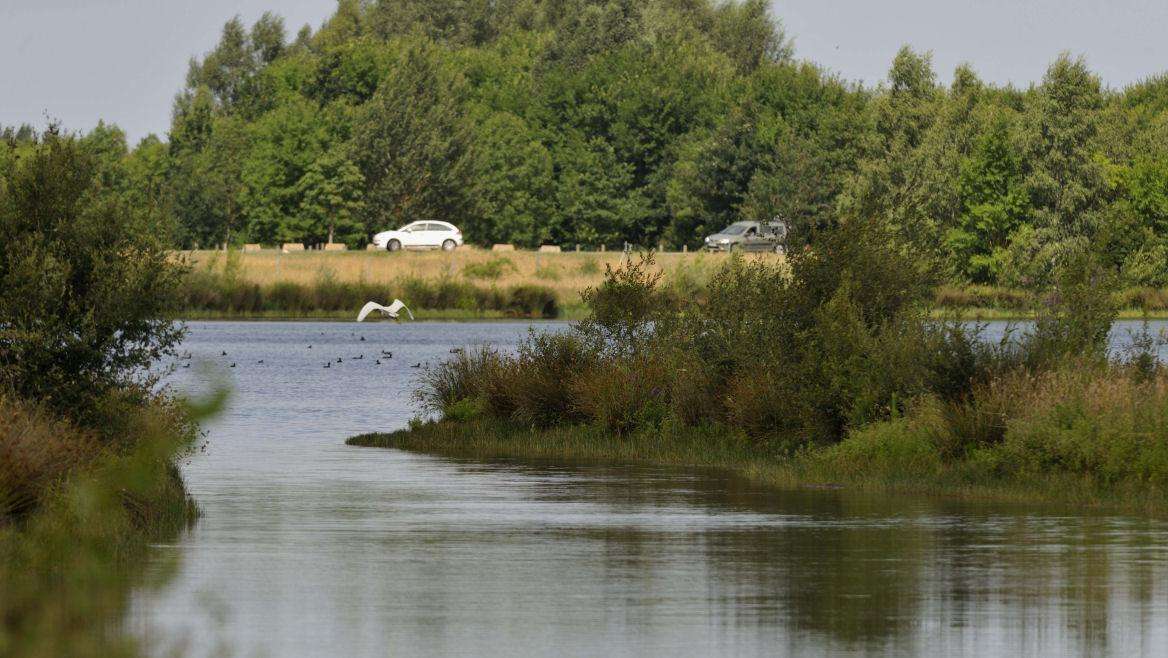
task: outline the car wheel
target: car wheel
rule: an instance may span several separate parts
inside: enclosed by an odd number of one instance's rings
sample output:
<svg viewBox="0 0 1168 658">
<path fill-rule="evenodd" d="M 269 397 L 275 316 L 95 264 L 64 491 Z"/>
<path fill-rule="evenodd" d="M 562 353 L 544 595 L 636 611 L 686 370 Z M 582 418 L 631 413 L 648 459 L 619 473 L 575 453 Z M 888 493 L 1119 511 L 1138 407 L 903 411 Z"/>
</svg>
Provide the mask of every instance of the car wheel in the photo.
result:
<svg viewBox="0 0 1168 658">
<path fill-rule="evenodd" d="M 780 244 L 776 244 L 773 248 L 773 252 L 777 254 L 779 254 L 783 253 L 783 246 Z"/>
<path fill-rule="evenodd" d="M 454 240 L 447 239 L 442 243 L 441 248 L 442 250 L 447 252 L 452 251 L 456 248 L 456 244 Z"/>
<path fill-rule="evenodd" d="M 396 239 L 391 239 L 387 244 L 387 251 L 392 252 L 399 251 L 402 247 L 400 241 Z"/>
<path fill-rule="evenodd" d="M 730 244 L 727 249 L 728 252 L 733 253 L 734 253 L 740 250 L 740 248 L 738 244 Z"/>
</svg>

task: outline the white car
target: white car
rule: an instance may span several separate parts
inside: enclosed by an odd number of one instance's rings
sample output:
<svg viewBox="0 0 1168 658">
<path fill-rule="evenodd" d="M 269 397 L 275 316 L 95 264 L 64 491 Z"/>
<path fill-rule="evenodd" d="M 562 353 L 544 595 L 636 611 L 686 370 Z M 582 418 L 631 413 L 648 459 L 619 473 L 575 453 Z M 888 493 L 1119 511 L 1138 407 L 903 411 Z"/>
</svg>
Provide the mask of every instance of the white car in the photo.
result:
<svg viewBox="0 0 1168 658">
<path fill-rule="evenodd" d="M 384 249 L 392 252 L 407 248 L 412 249 L 440 248 L 445 251 L 452 251 L 463 244 L 463 238 L 460 230 L 450 223 L 438 221 L 417 221 L 395 230 L 386 231 L 376 234 L 373 238 L 373 244 L 379 249 Z"/>
</svg>

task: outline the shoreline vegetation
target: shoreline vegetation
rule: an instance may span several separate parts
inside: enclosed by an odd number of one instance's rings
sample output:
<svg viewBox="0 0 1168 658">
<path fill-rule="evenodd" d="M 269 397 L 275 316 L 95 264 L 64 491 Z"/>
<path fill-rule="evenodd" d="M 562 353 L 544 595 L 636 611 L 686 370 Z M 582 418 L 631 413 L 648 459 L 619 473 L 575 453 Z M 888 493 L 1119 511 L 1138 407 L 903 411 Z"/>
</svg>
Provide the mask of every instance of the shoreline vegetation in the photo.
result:
<svg viewBox="0 0 1168 658">
<path fill-rule="evenodd" d="M 589 310 L 581 300 L 584 292 L 602 282 L 607 267 L 618 267 L 637 254 L 586 252 L 575 253 L 501 252 L 464 249 L 452 255 L 440 252 L 279 254 L 273 251 L 256 253 L 211 251 L 183 252 L 176 257 L 191 266 L 179 290 L 177 315 L 187 320 L 285 320 L 308 319 L 349 320 L 366 300 L 402 298 L 421 320 L 539 319 L 582 320 Z M 934 287 L 931 298 L 937 314 L 971 320 L 1022 320 L 1035 318 L 1043 294 L 1032 291 L 990 286 L 956 286 L 945 284 Z M 662 273 L 662 287 L 679 298 L 701 301 L 714 274 L 733 258 L 728 253 L 655 253 L 656 270 Z M 1111 293 L 1121 319 L 1168 319 L 1168 288 L 1124 288 Z M 747 260 L 775 264 L 784 263 L 783 256 L 748 254 Z"/>
<path fill-rule="evenodd" d="M 186 270 L 174 262 L 166 245 L 167 226 L 156 210 L 117 196 L 105 183 L 98 159 L 73 137 L 52 129 L 18 162 L 0 174 L 0 226 L 5 226 L 5 239 L 0 242 L 0 656 L 137 656 L 146 650 L 123 622 L 133 587 L 146 581 L 142 568 L 150 543 L 171 541 L 197 517 L 198 509 L 186 492 L 177 463 L 194 449 L 199 436 L 198 421 L 217 406 L 198 409 L 171 396 L 150 373 L 153 364 L 175 355 L 185 331 L 166 315 Z"/>
<path fill-rule="evenodd" d="M 971 463 L 947 464 L 931 455 L 932 445 L 911 425 L 896 424 L 854 437 L 830 452 L 809 450 L 793 454 L 775 453 L 757 447 L 745 435 L 712 428 L 686 429 L 664 433 L 654 429 L 616 437 L 595 426 L 583 425 L 546 429 L 487 419 L 458 421 L 442 420 L 414 424 L 411 428 L 392 432 L 359 434 L 346 439 L 347 446 L 387 448 L 454 458 L 481 460 L 507 459 L 569 463 L 631 464 L 720 470 L 776 490 L 844 490 L 857 493 L 937 497 L 1005 503 L 1068 505 L 1154 515 L 1168 514 L 1165 497 L 1168 490 L 1160 486 L 1145 488 L 1130 484 L 1108 488 L 1088 477 L 1066 473 L 1037 474 L 1027 480 L 1002 478 Z M 861 468 L 853 459 L 870 460 Z M 882 433 L 904 432 L 900 437 Z"/>
<path fill-rule="evenodd" d="M 439 420 L 415 420 L 407 430 L 350 437 L 350 445 L 402 448 L 454 456 L 620 461 L 722 468 L 779 487 L 808 486 L 1112 507 L 1154 514 L 1164 512 L 1168 491 L 1168 373 L 1156 356 L 1165 339 L 1143 332 L 1124 355 L 1108 356 L 1107 334 L 1116 316 L 1113 280 L 1089 253 L 1074 255 L 1060 266 L 1058 286 L 1034 310 L 1034 327 L 990 344 L 971 327 L 936 314 L 929 272 L 875 224 L 845 224 L 784 266 L 730 259 L 710 278 L 708 295 L 700 306 L 678 306 L 649 255 L 626 263 L 585 294 L 590 314 L 566 333 L 532 333 L 513 356 L 485 346 L 467 349 L 426 372 L 415 395 L 423 412 Z"/>
</svg>

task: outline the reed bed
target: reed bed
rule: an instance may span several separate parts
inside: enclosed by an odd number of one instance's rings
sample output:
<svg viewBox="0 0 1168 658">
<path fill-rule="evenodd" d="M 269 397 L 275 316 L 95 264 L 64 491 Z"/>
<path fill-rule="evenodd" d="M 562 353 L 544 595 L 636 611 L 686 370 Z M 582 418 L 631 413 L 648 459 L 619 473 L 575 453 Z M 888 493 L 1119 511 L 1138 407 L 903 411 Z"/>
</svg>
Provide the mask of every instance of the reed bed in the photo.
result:
<svg viewBox="0 0 1168 658">
<path fill-rule="evenodd" d="M 549 292 L 556 299 L 557 317 L 582 317 L 586 312 L 580 295 L 603 281 L 607 267 L 620 267 L 630 256 L 619 252 L 581 252 L 541 253 L 529 251 L 495 252 L 467 246 L 452 253 L 436 251 L 411 251 L 392 253 L 376 251 L 282 253 L 274 249 L 255 252 L 192 251 L 175 253 L 192 267 L 192 274 L 205 280 L 187 286 L 207 290 L 207 278 L 228 279 L 232 285 L 215 284 L 223 298 L 241 294 L 245 287 L 259 291 L 268 301 L 258 305 L 200 302 L 197 295 L 179 304 L 185 317 L 229 318 L 234 317 L 336 317 L 351 310 L 353 300 L 342 294 L 345 290 L 402 296 L 425 289 L 463 287 L 459 303 L 432 307 L 436 296 L 425 294 L 413 302 L 434 318 L 540 316 L 538 312 L 509 310 L 506 300 L 493 302 L 473 289 L 506 291 L 533 286 Z M 1030 317 L 1043 296 L 1030 291 L 1002 287 L 945 285 L 935 288 L 932 299 L 939 310 L 982 319 Z M 700 298 L 712 275 L 728 262 L 730 254 L 701 252 L 681 253 L 656 253 L 655 264 L 665 283 L 682 294 Z M 1122 317 L 1168 316 L 1168 289 L 1126 288 L 1113 294 Z M 746 259 L 770 263 L 785 263 L 783 255 L 749 254 Z M 304 301 L 325 294 L 336 294 L 333 300 Z M 299 298 L 301 302 L 286 304 L 288 297 Z M 468 303 L 469 298 L 478 296 L 479 301 Z"/>
<path fill-rule="evenodd" d="M 452 253 L 437 251 L 409 251 L 393 253 L 378 251 L 280 253 L 277 249 L 256 252 L 188 251 L 175 254 L 191 264 L 193 272 L 225 274 L 237 281 L 267 287 L 286 284 L 314 287 L 326 280 L 340 284 L 359 284 L 401 289 L 406 281 L 457 282 L 485 288 L 508 290 L 524 286 L 537 286 L 552 291 L 561 307 L 579 307 L 581 292 L 602 282 L 607 266 L 618 267 L 629 257 L 621 252 L 579 252 L 541 253 L 529 251 L 496 252 L 464 246 Z M 703 286 L 711 274 L 728 261 L 728 253 L 658 253 L 657 264 L 668 280 L 689 286 Z M 771 254 L 750 254 L 749 259 L 781 261 L 783 257 Z"/>
</svg>

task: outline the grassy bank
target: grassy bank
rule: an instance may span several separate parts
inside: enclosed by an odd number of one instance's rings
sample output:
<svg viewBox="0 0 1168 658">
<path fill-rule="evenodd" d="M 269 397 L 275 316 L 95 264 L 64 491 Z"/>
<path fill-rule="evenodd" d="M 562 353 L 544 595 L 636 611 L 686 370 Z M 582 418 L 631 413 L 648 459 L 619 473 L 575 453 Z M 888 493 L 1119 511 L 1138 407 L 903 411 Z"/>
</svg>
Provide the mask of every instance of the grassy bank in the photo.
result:
<svg viewBox="0 0 1168 658">
<path fill-rule="evenodd" d="M 193 267 L 182 286 L 177 308 L 185 319 L 347 319 L 369 299 L 401 298 L 413 307 L 421 319 L 454 320 L 509 318 L 546 318 L 581 319 L 589 313 L 581 298 L 583 292 L 602 283 L 607 266 L 619 267 L 627 258 L 619 253 L 578 253 L 494 252 L 465 248 L 451 254 L 440 252 L 310 252 L 283 254 L 273 250 L 249 253 L 212 251 L 183 252 Z M 1029 291 L 998 287 L 941 285 L 931 293 L 938 312 L 967 319 L 1033 319 L 1042 296 Z M 727 253 L 659 253 L 654 266 L 662 275 L 663 284 L 681 297 L 701 300 L 712 276 L 730 260 Z M 1168 289 L 1130 288 L 1111 293 L 1122 318 L 1168 318 Z M 748 258 L 769 263 L 783 262 L 782 257 L 762 253 Z"/>
<path fill-rule="evenodd" d="M 176 303 L 178 311 L 184 318 L 351 318 L 368 300 L 386 301 L 398 298 L 404 299 L 420 319 L 461 319 L 487 317 L 535 318 L 551 319 L 561 316 L 559 300 L 552 290 L 539 285 L 487 286 L 449 279 L 408 279 L 391 284 L 339 281 L 325 275 L 313 285 L 287 282 L 263 284 L 244 281 L 233 273 L 197 271 L 189 273 L 180 288 Z"/>
<path fill-rule="evenodd" d="M 187 411 L 163 400 L 125 406 L 98 431 L 87 430 L 28 403 L 2 398 L 0 402 L 0 593 L 0 655 L 41 656 L 135 656 L 145 649 L 125 632 L 122 621 L 132 587 L 144 580 L 139 567 L 151 542 L 169 541 L 195 518 L 197 511 L 184 488 L 174 460 L 194 443 L 195 431 Z"/>
<path fill-rule="evenodd" d="M 348 438 L 347 445 L 398 449 L 457 458 L 543 460 L 573 463 L 634 463 L 687 468 L 709 468 L 723 470 L 776 489 L 838 489 L 875 494 L 906 494 L 1001 502 L 1064 505 L 1108 509 L 1152 515 L 1168 514 L 1168 487 L 1164 481 L 1148 482 L 1135 475 L 1117 482 L 1079 469 L 1001 468 L 1002 461 L 1018 457 L 1017 443 L 958 459 L 946 459 L 939 445 L 937 418 L 925 416 L 881 422 L 854 433 L 833 447 L 808 447 L 792 453 L 770 450 L 742 432 L 723 426 L 657 428 L 618 435 L 592 424 L 538 428 L 490 418 L 415 423 L 410 429 L 387 433 L 369 433 Z M 1030 458 L 1059 460 L 1069 455 L 1030 448 Z"/>
</svg>

